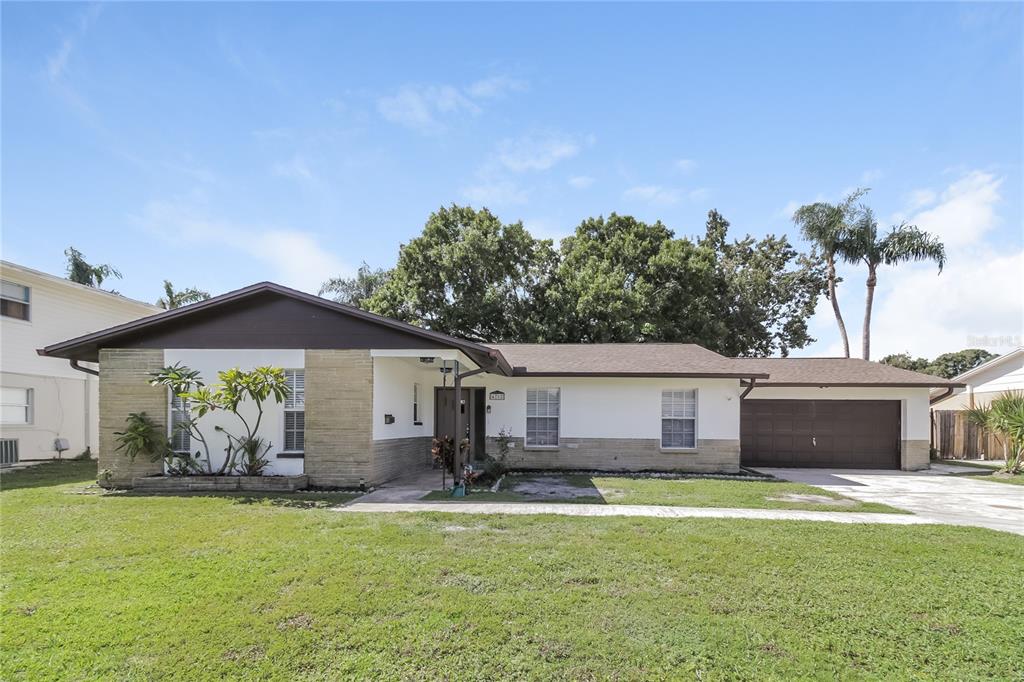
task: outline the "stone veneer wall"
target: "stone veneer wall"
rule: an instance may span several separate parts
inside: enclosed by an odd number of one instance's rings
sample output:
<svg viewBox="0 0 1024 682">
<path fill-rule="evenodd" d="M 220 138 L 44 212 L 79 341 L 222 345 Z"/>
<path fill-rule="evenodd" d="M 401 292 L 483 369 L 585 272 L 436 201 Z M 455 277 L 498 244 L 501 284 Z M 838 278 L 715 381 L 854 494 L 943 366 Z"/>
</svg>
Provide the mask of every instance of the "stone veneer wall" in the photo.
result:
<svg viewBox="0 0 1024 682">
<path fill-rule="evenodd" d="M 152 461 L 147 457 L 141 456 L 132 461 L 118 451 L 114 433 L 125 429 L 127 416 L 133 412 L 144 412 L 159 427 L 166 429 L 168 414 L 168 389 L 149 385 L 150 374 L 163 367 L 164 355 L 162 349 L 101 349 L 99 353 L 99 441 L 98 468 L 110 470 L 113 474 L 109 483 L 119 487 L 130 487 L 132 478 L 163 474 L 162 461 Z"/>
<path fill-rule="evenodd" d="M 931 445 L 929 440 L 903 440 L 901 443 L 901 469 L 906 470 L 918 470 L 930 468 L 930 449 Z"/>
<path fill-rule="evenodd" d="M 508 465 L 515 469 L 576 469 L 606 471 L 670 471 L 700 473 L 737 473 L 740 468 L 740 440 L 699 440 L 695 451 L 662 451 L 659 439 L 616 439 L 562 438 L 557 449 L 524 450 L 523 438 L 513 438 L 514 446 L 509 452 Z M 487 453 L 494 456 L 498 453 L 494 438 L 487 438 Z"/>
<path fill-rule="evenodd" d="M 378 484 L 395 478 L 411 471 L 423 469 L 430 463 L 431 438 L 421 436 L 373 441 L 373 467 L 372 482 Z"/>
<path fill-rule="evenodd" d="M 332 350 L 306 349 L 305 354 L 305 439 L 304 472 L 309 476 L 311 485 L 325 487 L 349 487 L 358 485 L 361 480 L 373 483 L 372 446 L 373 363 L 368 349 Z"/>
</svg>

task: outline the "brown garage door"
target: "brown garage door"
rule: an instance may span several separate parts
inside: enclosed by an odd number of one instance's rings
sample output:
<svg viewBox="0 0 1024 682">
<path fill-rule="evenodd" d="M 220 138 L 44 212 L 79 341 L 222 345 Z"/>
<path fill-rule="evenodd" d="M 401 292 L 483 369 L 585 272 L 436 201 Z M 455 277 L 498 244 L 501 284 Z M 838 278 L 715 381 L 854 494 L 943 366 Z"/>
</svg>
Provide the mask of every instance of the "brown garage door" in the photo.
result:
<svg viewBox="0 0 1024 682">
<path fill-rule="evenodd" d="M 741 403 L 741 458 L 743 466 L 865 468 L 900 468 L 900 401 L 780 400 L 748 399 Z"/>
</svg>

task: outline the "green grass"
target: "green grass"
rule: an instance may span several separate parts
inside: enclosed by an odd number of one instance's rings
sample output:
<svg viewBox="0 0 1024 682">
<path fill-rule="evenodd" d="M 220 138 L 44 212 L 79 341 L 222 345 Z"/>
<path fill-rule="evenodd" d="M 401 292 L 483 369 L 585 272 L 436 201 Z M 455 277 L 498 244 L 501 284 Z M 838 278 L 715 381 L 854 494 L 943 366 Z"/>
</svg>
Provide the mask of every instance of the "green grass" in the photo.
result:
<svg viewBox="0 0 1024 682">
<path fill-rule="evenodd" d="M 652 505 L 802 510 L 851 512 L 908 513 L 884 504 L 857 501 L 817 487 L 801 483 L 774 481 L 770 482 L 692 478 L 674 479 L 609 476 L 564 475 L 557 477 L 576 487 L 583 494 L 579 496 L 540 496 L 519 494 L 514 489 L 518 483 L 528 480 L 544 480 L 543 476 L 523 475 L 511 475 L 506 478 L 501 490 L 495 493 L 475 492 L 464 498 L 451 498 L 448 492 L 435 491 L 422 498 L 429 501 L 474 502 L 550 502 L 596 504 Z M 839 501 L 835 503 L 780 499 L 787 495 L 811 495 Z"/>
<path fill-rule="evenodd" d="M 1011 475 L 1002 475 L 992 474 L 990 475 L 974 476 L 974 480 L 979 480 L 998 483 L 1016 485 L 1024 485 L 1024 475 L 1020 474 L 1009 476 Z"/>
<path fill-rule="evenodd" d="M 0 477 L 2 576 L 0 583 L 0 680 L 136 679 L 328 680 L 343 679 L 909 679 L 1020 679 L 1024 672 L 1020 648 L 1024 609 L 1018 580 L 1001 578 L 992 569 L 1024 564 L 1024 537 L 963 527 L 858 525 L 741 520 L 467 516 L 447 514 L 348 514 L 227 496 L 104 496 L 84 487 L 96 472 L 76 463 Z"/>
<path fill-rule="evenodd" d="M 987 463 L 983 460 L 938 460 L 938 463 L 949 465 L 989 470 L 1001 468 L 997 464 Z"/>
</svg>

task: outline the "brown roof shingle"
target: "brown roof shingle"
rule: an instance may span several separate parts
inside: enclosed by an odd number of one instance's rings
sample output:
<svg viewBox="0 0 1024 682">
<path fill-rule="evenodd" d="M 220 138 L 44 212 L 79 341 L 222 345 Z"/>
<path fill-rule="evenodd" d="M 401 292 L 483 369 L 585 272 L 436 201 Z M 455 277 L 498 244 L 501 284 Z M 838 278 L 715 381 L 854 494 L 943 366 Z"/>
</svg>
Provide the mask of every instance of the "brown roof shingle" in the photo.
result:
<svg viewBox="0 0 1024 682">
<path fill-rule="evenodd" d="M 739 365 L 736 359 L 726 357 L 695 344 L 623 343 L 604 344 L 487 344 L 499 351 L 514 369 L 514 375 L 605 376 L 674 376 L 747 378 L 764 374 L 759 370 Z"/>
<path fill-rule="evenodd" d="M 769 379 L 757 381 L 757 386 L 786 385 L 833 386 L 839 385 L 856 386 L 950 387 L 957 384 L 941 377 L 933 376 L 856 358 L 770 358 L 762 359 L 742 358 L 735 361 L 750 370 L 769 374 Z"/>
</svg>

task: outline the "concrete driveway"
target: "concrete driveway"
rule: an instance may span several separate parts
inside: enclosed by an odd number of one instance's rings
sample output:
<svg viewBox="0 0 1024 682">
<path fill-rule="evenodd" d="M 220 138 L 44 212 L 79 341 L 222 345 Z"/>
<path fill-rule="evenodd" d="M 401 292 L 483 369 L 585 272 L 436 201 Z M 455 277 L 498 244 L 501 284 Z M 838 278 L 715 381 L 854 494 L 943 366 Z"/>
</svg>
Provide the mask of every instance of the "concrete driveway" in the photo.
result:
<svg viewBox="0 0 1024 682">
<path fill-rule="evenodd" d="M 934 469 L 916 472 L 881 470 L 760 468 L 758 470 L 788 480 L 818 486 L 858 500 L 883 503 L 912 512 L 937 523 L 983 527 L 1024 535 L 1024 486 L 975 480 L 970 476 L 954 476 L 949 473 L 952 468 L 939 465 Z"/>
</svg>

